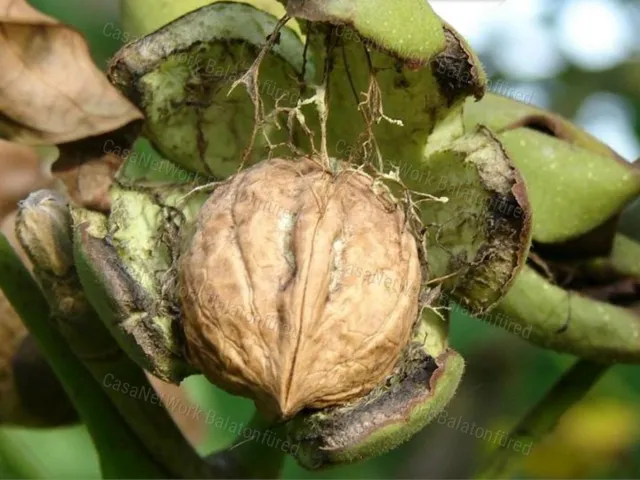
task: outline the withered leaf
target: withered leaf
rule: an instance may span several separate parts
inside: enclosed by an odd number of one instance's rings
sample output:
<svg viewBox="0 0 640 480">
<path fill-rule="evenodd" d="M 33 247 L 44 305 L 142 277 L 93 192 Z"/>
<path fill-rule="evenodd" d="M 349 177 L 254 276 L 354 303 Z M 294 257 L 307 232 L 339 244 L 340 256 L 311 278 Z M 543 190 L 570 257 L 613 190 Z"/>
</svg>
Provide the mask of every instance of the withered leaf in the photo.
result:
<svg viewBox="0 0 640 480">
<path fill-rule="evenodd" d="M 42 158 L 37 149 L 0 139 L 0 227 L 2 226 L 7 216 L 17 208 L 17 203 L 28 196 L 30 192 L 40 189 L 54 187 L 55 179 L 51 172 L 51 164 L 55 159 L 57 155 L 51 152 L 48 157 Z"/>
<path fill-rule="evenodd" d="M 0 135 L 19 142 L 34 144 L 60 144 L 116 130 L 142 118 L 142 114 L 117 91 L 93 62 L 86 42 L 80 33 L 39 12 L 28 5 L 25 0 L 0 0 Z"/>
<path fill-rule="evenodd" d="M 60 152 L 60 158 L 54 163 L 52 168 L 53 174 L 65 184 L 67 194 L 72 201 L 85 208 L 107 212 L 110 208 L 111 201 L 109 191 L 117 172 L 122 164 L 137 133 L 137 127 L 122 129 L 116 132 L 112 132 L 102 135 L 90 137 L 77 141 L 58 145 Z"/>
</svg>

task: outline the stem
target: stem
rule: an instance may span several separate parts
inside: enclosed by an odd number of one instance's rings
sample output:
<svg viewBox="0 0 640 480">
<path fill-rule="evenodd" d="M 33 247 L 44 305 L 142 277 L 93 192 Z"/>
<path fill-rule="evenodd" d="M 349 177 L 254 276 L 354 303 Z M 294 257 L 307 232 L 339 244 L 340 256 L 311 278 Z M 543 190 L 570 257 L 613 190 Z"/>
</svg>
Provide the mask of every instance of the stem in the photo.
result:
<svg viewBox="0 0 640 480">
<path fill-rule="evenodd" d="M 185 439 L 165 408 L 143 371 L 122 349 L 85 296 L 74 261 L 72 245 L 71 216 L 64 200 L 44 190 L 30 195 L 21 206 L 16 224 L 18 237 L 32 261 L 34 273 L 40 284 L 51 311 L 52 322 L 75 356 L 82 361 L 108 398 L 151 457 L 173 478 L 209 478 L 217 476 Z M 169 404 L 172 408 L 183 407 L 172 400 Z"/>
<path fill-rule="evenodd" d="M 522 330 L 522 336 L 533 343 L 545 348 L 600 362 L 635 363 L 640 362 L 640 317 L 631 310 L 587 297 L 564 289 L 549 282 L 530 267 L 526 265 L 517 277 L 513 285 L 496 310 L 506 315 L 509 321 L 498 323 L 502 328 L 511 329 L 518 325 Z"/>
<path fill-rule="evenodd" d="M 272 479 L 279 478 L 284 464 L 287 443 L 284 442 L 284 424 L 275 425 L 264 418 L 260 413 L 256 411 L 248 425 L 237 437 L 232 446 L 210 455 L 208 461 L 225 474 L 234 478 L 253 478 Z"/>
<path fill-rule="evenodd" d="M 50 313 L 47 303 L 34 279 L 24 266 L 5 237 L 0 233 L 0 287 L 13 307 L 34 337 L 40 349 L 48 360 L 66 392 L 88 429 L 97 449 L 104 478 L 167 478 L 167 473 L 150 458 L 144 447 L 132 433 L 102 390 L 96 386 L 93 379 L 89 373 L 73 354 L 60 334 L 49 321 Z"/>
<path fill-rule="evenodd" d="M 554 429 L 557 423 L 564 413 L 576 403 L 580 401 L 610 367 L 610 364 L 598 363 L 582 359 L 576 362 L 556 383 L 547 393 L 528 413 L 519 423 L 509 436 L 513 440 L 523 442 L 537 442 Z M 474 478 L 479 479 L 513 478 L 521 460 L 521 455 L 505 447 L 499 446 L 481 465 Z"/>
<path fill-rule="evenodd" d="M 98 315 L 85 299 L 74 270 L 63 280 L 59 281 L 58 288 L 67 281 L 76 285 L 68 285 L 70 291 L 80 292 L 79 296 L 69 297 L 60 296 L 58 300 L 67 301 L 73 297 L 74 311 L 56 312 L 57 326 L 72 350 L 90 372 L 95 382 L 99 383 L 110 400 L 122 417 L 150 454 L 174 478 L 215 478 L 217 475 L 184 438 L 143 371 L 120 347 L 100 320 Z M 167 404 L 171 408 L 181 408 L 185 406 L 169 398 Z M 54 304 L 56 295 L 51 292 L 47 295 L 54 311 L 58 310 Z"/>
</svg>

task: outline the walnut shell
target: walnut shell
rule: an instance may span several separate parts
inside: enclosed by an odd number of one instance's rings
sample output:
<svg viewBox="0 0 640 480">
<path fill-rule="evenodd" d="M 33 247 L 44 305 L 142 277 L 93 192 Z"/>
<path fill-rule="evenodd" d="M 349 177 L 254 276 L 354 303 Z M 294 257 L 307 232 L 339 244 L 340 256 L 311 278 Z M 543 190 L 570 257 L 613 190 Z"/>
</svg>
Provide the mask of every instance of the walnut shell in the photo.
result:
<svg viewBox="0 0 640 480">
<path fill-rule="evenodd" d="M 374 193 L 372 177 L 349 168 L 332 175 L 311 159 L 291 160 L 273 159 L 239 173 L 216 189 L 200 210 L 195 228 L 183 247 L 179 268 L 180 294 L 187 358 L 212 382 L 232 393 L 254 398 L 257 408 L 270 417 L 287 419 L 304 408 L 320 408 L 341 404 L 365 395 L 390 373 L 410 335 L 417 316 L 421 274 L 417 245 L 401 207 L 396 205 L 387 191 Z"/>
</svg>

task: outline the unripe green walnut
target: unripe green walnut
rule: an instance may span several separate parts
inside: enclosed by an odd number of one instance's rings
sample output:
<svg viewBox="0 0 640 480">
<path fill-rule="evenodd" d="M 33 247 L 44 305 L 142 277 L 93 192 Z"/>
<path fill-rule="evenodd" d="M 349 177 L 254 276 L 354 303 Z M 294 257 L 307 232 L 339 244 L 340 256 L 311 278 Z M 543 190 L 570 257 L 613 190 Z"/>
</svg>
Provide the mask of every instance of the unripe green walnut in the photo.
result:
<svg viewBox="0 0 640 480">
<path fill-rule="evenodd" d="M 211 381 L 232 393 L 254 398 L 257 408 L 272 418 L 288 419 L 304 408 L 324 408 L 362 397 L 383 381 L 392 370 L 408 342 L 418 315 L 421 268 L 416 241 L 402 208 L 385 188 L 363 172 L 345 168 L 333 174 L 308 158 L 295 161 L 275 159 L 243 171 L 216 189 L 199 212 L 194 231 L 184 244 L 180 264 L 180 289 L 187 358 Z"/>
</svg>

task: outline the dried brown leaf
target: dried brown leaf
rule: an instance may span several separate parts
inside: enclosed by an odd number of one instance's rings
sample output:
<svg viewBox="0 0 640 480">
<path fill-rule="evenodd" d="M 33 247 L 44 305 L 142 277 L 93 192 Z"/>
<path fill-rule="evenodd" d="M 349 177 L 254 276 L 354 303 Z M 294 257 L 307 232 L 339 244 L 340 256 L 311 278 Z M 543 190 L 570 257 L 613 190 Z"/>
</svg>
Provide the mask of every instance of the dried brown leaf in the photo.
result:
<svg viewBox="0 0 640 480">
<path fill-rule="evenodd" d="M 60 157 L 53 165 L 53 174 L 65 184 L 67 196 L 74 202 L 88 209 L 109 212 L 111 202 L 109 191 L 117 172 L 124 161 L 124 157 L 130 148 L 137 133 L 135 128 L 128 128 L 120 131 L 83 139 L 78 141 L 59 145 Z M 120 152 L 126 152 L 121 157 Z"/>
<path fill-rule="evenodd" d="M 10 142 L 0 139 L 0 227 L 4 222 L 6 217 L 17 208 L 17 203 L 28 196 L 30 192 L 44 188 L 51 188 L 56 183 L 51 171 L 51 163 L 56 158 L 41 158 L 38 151 L 30 147 Z"/>
<path fill-rule="evenodd" d="M 25 0 L 0 0 L 0 134 L 16 141 L 34 144 L 59 144 L 101 134 L 119 129 L 142 118 L 142 114 L 117 91 L 93 62 L 86 42 L 80 33 L 39 12 L 28 5 Z"/>
</svg>

